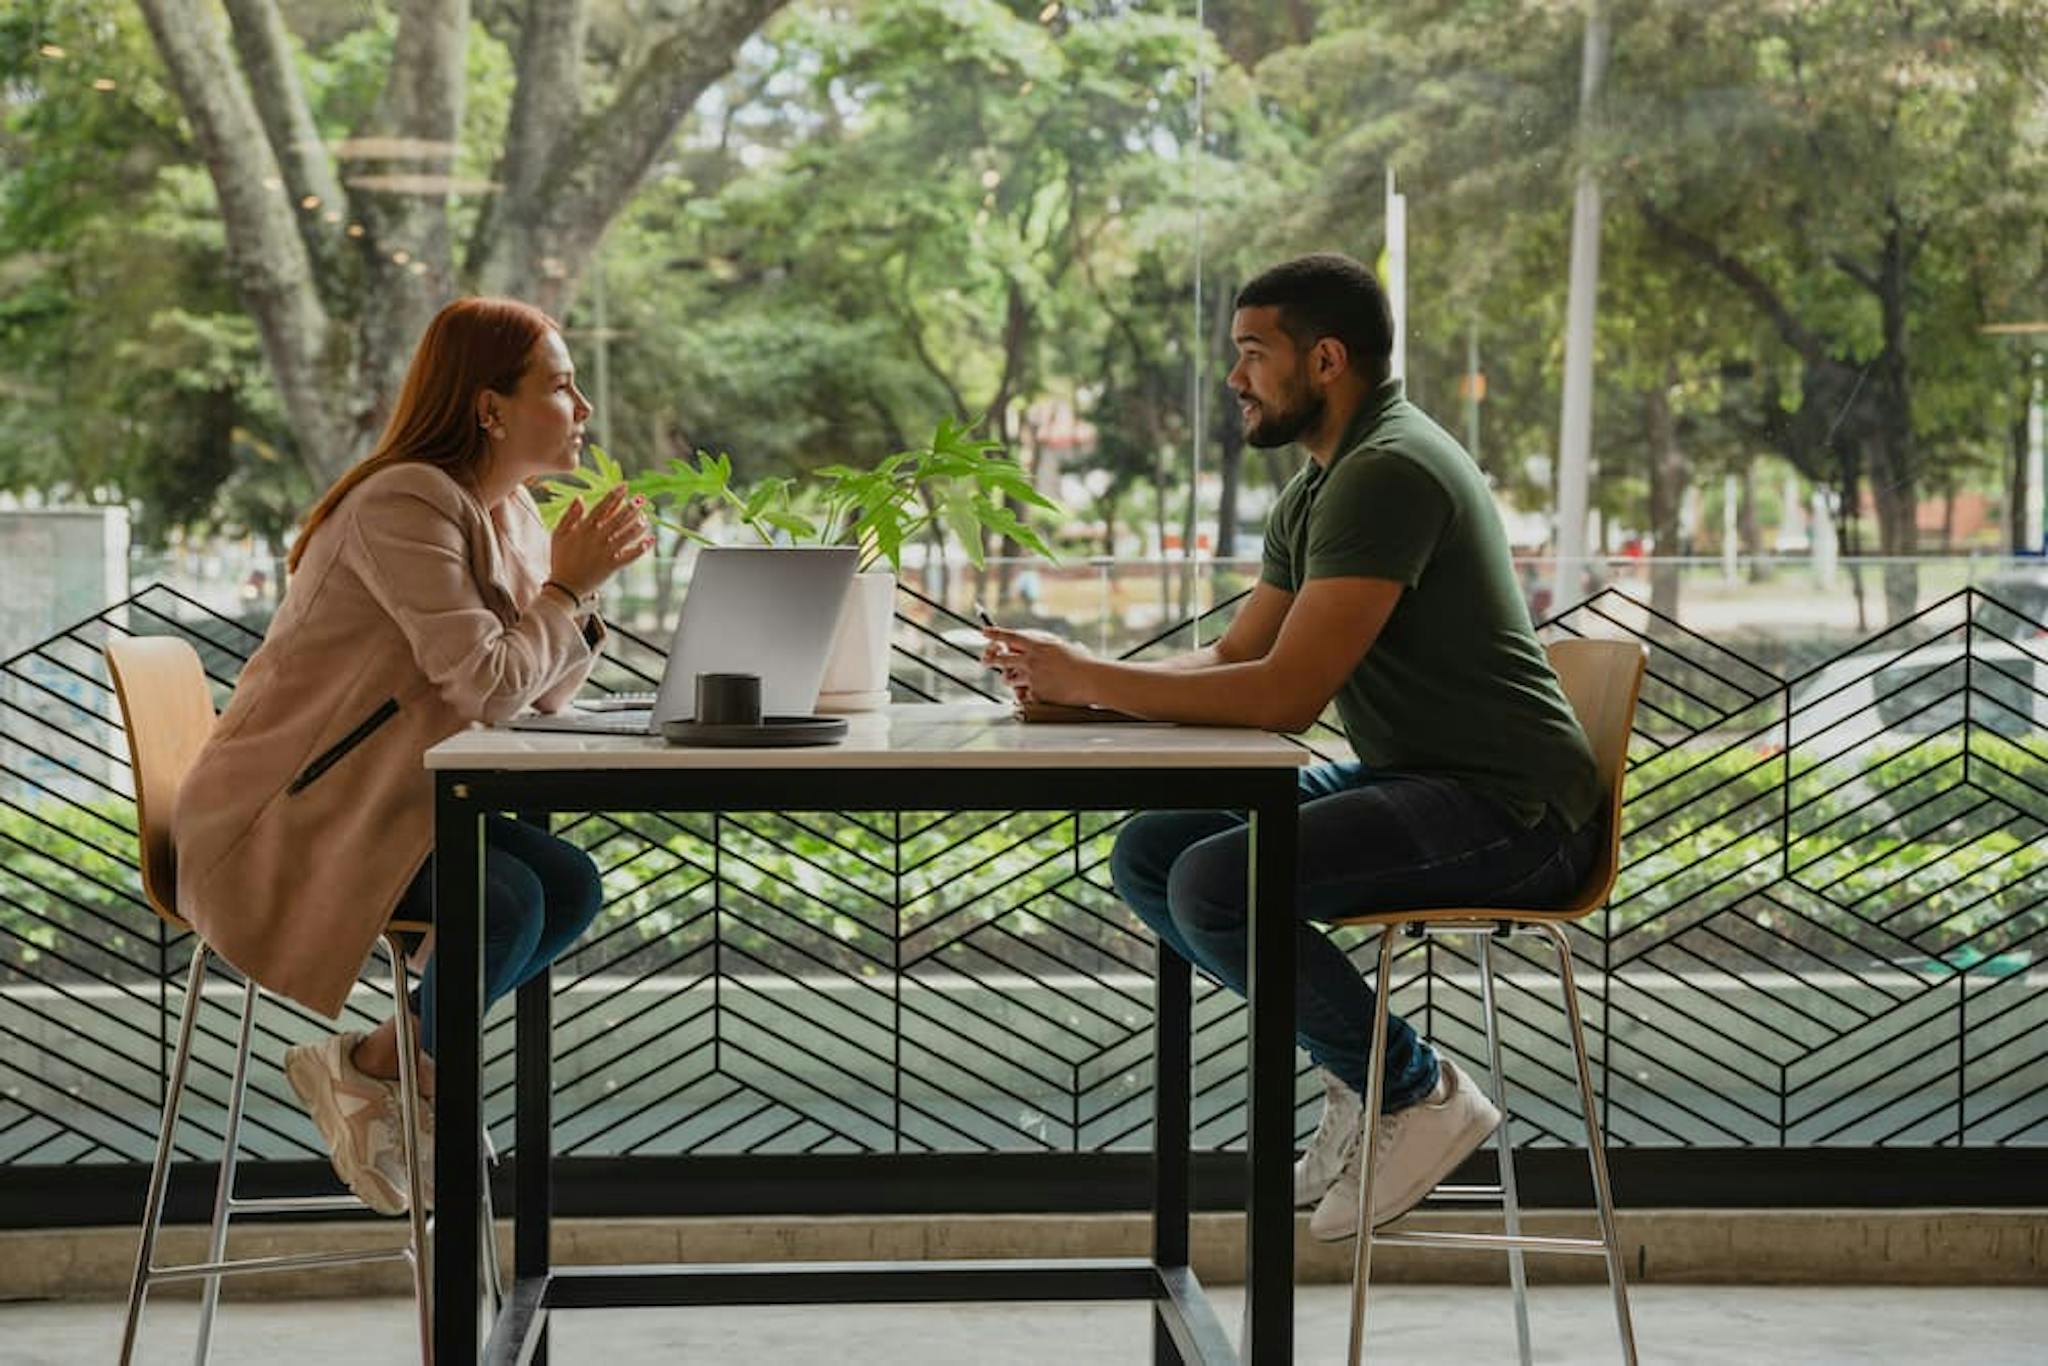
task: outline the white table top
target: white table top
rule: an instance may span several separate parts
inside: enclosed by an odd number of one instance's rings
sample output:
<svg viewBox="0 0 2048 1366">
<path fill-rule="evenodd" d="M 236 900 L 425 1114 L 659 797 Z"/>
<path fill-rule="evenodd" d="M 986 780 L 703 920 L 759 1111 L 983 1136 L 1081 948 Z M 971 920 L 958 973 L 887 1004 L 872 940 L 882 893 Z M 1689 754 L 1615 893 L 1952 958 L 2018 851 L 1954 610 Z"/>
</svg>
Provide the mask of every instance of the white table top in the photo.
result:
<svg viewBox="0 0 2048 1366">
<path fill-rule="evenodd" d="M 1145 724 L 1023 724 L 1004 705 L 980 704 L 894 705 L 881 711 L 850 716 L 849 737 L 833 745 L 778 749 L 701 748 L 672 745 L 657 737 L 632 737 L 472 728 L 431 748 L 424 757 L 428 769 L 501 770 L 890 768 L 1005 769 L 1095 766 L 1135 769 L 1210 768 L 1296 768 L 1315 759 L 1307 750 L 1277 735 L 1252 729 Z"/>
</svg>

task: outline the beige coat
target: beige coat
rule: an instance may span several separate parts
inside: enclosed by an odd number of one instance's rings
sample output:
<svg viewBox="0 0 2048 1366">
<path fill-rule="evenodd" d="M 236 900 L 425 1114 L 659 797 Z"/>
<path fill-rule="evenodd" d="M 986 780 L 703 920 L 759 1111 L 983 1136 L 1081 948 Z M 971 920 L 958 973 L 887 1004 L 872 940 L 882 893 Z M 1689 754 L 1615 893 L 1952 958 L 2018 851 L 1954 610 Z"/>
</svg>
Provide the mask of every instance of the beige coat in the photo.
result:
<svg viewBox="0 0 2048 1366">
<path fill-rule="evenodd" d="M 310 542 L 276 619 L 181 789 L 173 820 L 179 911 L 230 962 L 266 987 L 334 1017 L 389 916 L 431 849 L 432 785 L 422 761 L 426 749 L 474 722 L 500 721 L 530 705 L 558 710 L 586 679 L 601 627 L 586 635 L 560 595 L 538 591 L 548 566 L 549 537 L 524 490 L 492 515 L 471 493 L 432 466 L 411 463 L 381 471 L 351 491 Z"/>
</svg>

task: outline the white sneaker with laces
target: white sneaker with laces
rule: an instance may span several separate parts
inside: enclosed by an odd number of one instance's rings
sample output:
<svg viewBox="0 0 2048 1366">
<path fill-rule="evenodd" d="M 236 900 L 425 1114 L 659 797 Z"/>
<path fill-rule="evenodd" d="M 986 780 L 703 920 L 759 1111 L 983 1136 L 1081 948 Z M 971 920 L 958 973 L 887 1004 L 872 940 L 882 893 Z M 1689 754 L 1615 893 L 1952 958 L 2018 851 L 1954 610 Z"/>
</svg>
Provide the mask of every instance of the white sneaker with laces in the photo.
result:
<svg viewBox="0 0 2048 1366">
<path fill-rule="evenodd" d="M 1419 1203 L 1496 1130 L 1503 1116 L 1477 1084 L 1450 1059 L 1441 1059 L 1438 1088 L 1422 1102 L 1381 1118 L 1375 1154 L 1373 1226 L 1377 1228 L 1402 1216 Z M 1310 1220 L 1310 1233 L 1320 1240 L 1335 1241 L 1356 1235 L 1363 1152 L 1363 1142 L 1354 1147 L 1343 1169 L 1315 1209 Z"/>
<path fill-rule="evenodd" d="M 422 1208 L 430 1213 L 434 1207 L 434 1136 L 433 1099 L 428 1096 L 420 1096 L 418 1108 L 418 1139 L 421 1176 Z M 393 1118 L 393 1142 L 377 1154 L 378 1171 L 392 1187 L 401 1192 L 409 1189 L 403 1147 L 396 1128 L 403 1111 L 396 1081 L 386 1081 L 391 1093 L 391 1111 Z"/>
<path fill-rule="evenodd" d="M 1318 1067 L 1317 1072 L 1323 1081 L 1325 1097 L 1319 1124 L 1293 1170 L 1293 1193 L 1295 1207 L 1314 1206 L 1335 1182 L 1358 1143 L 1363 1119 L 1362 1099 L 1356 1091 L 1328 1070 Z"/>
<path fill-rule="evenodd" d="M 387 1215 L 402 1213 L 407 1208 L 404 1183 L 390 1181 L 386 1171 L 394 1161 L 402 1171 L 402 1159 L 398 1159 L 398 1107 L 393 1087 L 362 1072 L 353 1064 L 352 1055 L 363 1034 L 346 1032 L 287 1049 L 283 1069 L 291 1089 L 309 1113 L 327 1146 L 336 1175 L 372 1210 Z"/>
</svg>

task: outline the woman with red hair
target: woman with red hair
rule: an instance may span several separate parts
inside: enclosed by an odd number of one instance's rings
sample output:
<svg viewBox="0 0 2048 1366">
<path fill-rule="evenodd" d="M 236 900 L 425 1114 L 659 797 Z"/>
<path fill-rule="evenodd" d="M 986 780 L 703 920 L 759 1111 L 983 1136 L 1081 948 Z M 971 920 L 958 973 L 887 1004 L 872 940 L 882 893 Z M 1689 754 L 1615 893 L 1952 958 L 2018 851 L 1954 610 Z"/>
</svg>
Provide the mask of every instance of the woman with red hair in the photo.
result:
<svg viewBox="0 0 2048 1366">
<path fill-rule="evenodd" d="M 605 634 L 594 608 L 599 587 L 652 544 L 641 501 L 616 490 L 587 510 L 574 506 L 549 534 L 526 487 L 534 479 L 575 469 L 589 412 L 558 326 L 542 312 L 515 301 L 470 298 L 447 305 L 426 328 L 385 431 L 371 454 L 341 477 L 311 511 L 287 561 L 293 572 L 277 616 L 181 789 L 173 823 L 180 907 L 211 946 L 252 979 L 329 1016 L 338 1016 L 361 967 L 389 919 L 432 916 L 432 787 L 422 761 L 426 749 L 471 724 L 565 706 L 585 679 Z M 602 901 L 596 866 L 582 850 L 533 827 L 493 816 L 486 825 L 485 1002 L 496 1001 L 542 970 L 586 929 Z M 287 1050 L 286 1075 L 329 1147 L 337 1175 L 375 1210 L 397 1214 L 409 1201 L 398 1133 L 396 1020 L 367 1033 L 343 1032 Z M 430 959 L 414 1001 L 423 1052 L 433 1052 L 436 966 Z M 421 1089 L 431 1094 L 431 1066 L 421 1059 Z"/>
</svg>

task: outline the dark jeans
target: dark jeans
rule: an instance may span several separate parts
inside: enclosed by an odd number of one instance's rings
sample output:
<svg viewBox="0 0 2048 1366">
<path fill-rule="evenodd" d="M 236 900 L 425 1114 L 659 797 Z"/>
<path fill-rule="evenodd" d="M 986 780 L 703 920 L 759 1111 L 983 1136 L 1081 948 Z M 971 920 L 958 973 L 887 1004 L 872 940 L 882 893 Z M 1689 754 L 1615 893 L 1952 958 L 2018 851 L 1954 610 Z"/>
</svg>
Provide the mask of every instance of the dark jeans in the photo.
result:
<svg viewBox="0 0 2048 1366">
<path fill-rule="evenodd" d="M 1311 767 L 1300 776 L 1297 914 L 1297 1040 L 1313 1060 L 1364 1094 L 1374 1005 L 1373 989 L 1326 934 L 1309 923 L 1383 910 L 1465 905 L 1538 907 L 1562 904 L 1580 887 L 1597 851 L 1601 821 L 1573 834 L 1552 814 L 1526 829 L 1501 804 L 1454 780 L 1366 769 L 1355 763 Z M 1169 948 L 1242 996 L 1248 958 L 1248 835 L 1241 812 L 1147 812 L 1133 817 L 1119 834 L 1110 863 L 1115 890 Z M 1390 1016 L 1383 1094 L 1383 1111 L 1393 1112 L 1422 1100 L 1436 1085 L 1440 1071 L 1434 1053 L 1404 1020 Z"/>
<path fill-rule="evenodd" d="M 585 851 L 534 826 L 496 815 L 486 816 L 484 837 L 483 1004 L 485 1009 L 538 974 L 582 935 L 602 906 L 602 891 L 597 867 Z M 412 999 L 421 1020 L 421 1047 L 431 1057 L 437 1040 L 434 1007 L 438 954 L 431 956 Z M 431 855 L 394 910 L 396 919 L 432 919 L 434 860 Z"/>
</svg>

